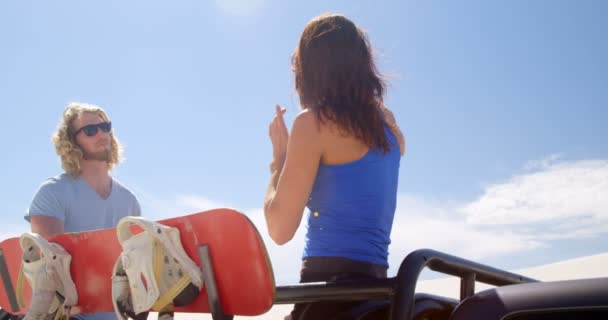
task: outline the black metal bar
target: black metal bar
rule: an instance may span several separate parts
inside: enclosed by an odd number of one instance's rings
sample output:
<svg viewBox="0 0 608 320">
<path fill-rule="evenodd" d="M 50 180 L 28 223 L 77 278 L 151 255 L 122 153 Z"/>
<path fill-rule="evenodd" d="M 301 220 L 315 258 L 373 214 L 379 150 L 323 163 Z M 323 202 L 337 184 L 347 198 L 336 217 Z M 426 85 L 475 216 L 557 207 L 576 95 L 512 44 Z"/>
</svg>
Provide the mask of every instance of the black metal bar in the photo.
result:
<svg viewBox="0 0 608 320">
<path fill-rule="evenodd" d="M 420 249 L 409 254 L 403 261 L 399 269 L 396 279 L 396 290 L 391 314 L 393 320 L 407 320 L 411 319 L 414 301 L 415 289 L 418 278 L 422 270 L 427 267 L 435 271 L 460 277 L 469 277 L 473 273 L 476 281 L 498 286 L 530 282 L 536 282 L 537 280 L 501 270 L 467 260 L 430 249 Z"/>
<path fill-rule="evenodd" d="M 20 309 L 17 300 L 13 285 L 11 279 L 8 269 L 8 267 L 6 263 L 5 256 L 2 249 L 0 247 L 0 270 L 1 276 L 4 286 L 5 291 L 7 295 L 12 312 L 18 312 Z"/>
<path fill-rule="evenodd" d="M 429 249 L 422 249 L 422 251 L 428 252 L 427 256 L 429 261 L 428 266 L 431 270 L 460 277 L 472 272 L 476 274 L 476 281 L 496 286 L 534 282 L 538 282 L 538 280 L 485 265 Z"/>
<path fill-rule="evenodd" d="M 352 301 L 361 300 L 377 300 L 390 298 L 394 293 L 393 279 L 366 280 L 353 281 L 338 283 L 320 283 L 302 284 L 291 286 L 280 286 L 276 288 L 276 293 L 275 304 L 309 303 L 323 301 L 348 300 Z"/>
<path fill-rule="evenodd" d="M 469 273 L 461 277 L 460 295 L 460 299 L 461 301 L 471 296 L 475 293 L 475 288 L 476 274 L 474 273 Z"/>
<path fill-rule="evenodd" d="M 211 310 L 213 320 L 232 320 L 233 316 L 226 315 L 223 311 L 218 291 L 213 268 L 209 252 L 209 248 L 205 245 L 201 245 L 199 248 L 199 257 L 200 257 L 202 273 L 204 285 L 208 298 L 209 305 Z"/>
</svg>

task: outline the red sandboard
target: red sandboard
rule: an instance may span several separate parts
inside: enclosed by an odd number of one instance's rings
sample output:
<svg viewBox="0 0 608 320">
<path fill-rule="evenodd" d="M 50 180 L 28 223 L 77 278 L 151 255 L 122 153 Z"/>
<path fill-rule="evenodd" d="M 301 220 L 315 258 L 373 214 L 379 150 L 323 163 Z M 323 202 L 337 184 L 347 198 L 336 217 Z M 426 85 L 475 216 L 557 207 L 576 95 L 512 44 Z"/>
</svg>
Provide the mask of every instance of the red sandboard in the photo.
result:
<svg viewBox="0 0 608 320">
<path fill-rule="evenodd" d="M 183 246 L 187 254 L 200 266 L 199 247 L 206 245 L 208 249 L 221 306 L 225 314 L 251 316 L 263 314 L 269 310 L 273 303 L 275 294 L 275 288 L 272 268 L 264 245 L 256 228 L 246 216 L 232 209 L 216 209 L 209 211 L 158 221 L 165 225 L 179 228 Z M 116 235 L 116 229 L 103 229 L 87 232 L 62 234 L 46 238 L 52 242 L 56 242 L 65 248 L 72 256 L 71 274 L 78 290 L 78 304 L 71 313 L 113 312 L 111 293 L 111 276 L 113 267 L 122 250 Z M 16 290 L 22 255 L 18 238 L 11 238 L 0 243 L 0 272 L 3 268 L 1 260 L 5 261 L 8 274 L 3 273 L 0 282 L 0 307 L 14 314 L 25 314 L 31 295 L 31 289 L 27 281 L 23 281 L 23 299 L 26 307 L 17 306 Z M 202 290 L 193 303 L 182 307 L 176 307 L 175 312 L 205 313 L 210 311 L 206 282 Z"/>
</svg>

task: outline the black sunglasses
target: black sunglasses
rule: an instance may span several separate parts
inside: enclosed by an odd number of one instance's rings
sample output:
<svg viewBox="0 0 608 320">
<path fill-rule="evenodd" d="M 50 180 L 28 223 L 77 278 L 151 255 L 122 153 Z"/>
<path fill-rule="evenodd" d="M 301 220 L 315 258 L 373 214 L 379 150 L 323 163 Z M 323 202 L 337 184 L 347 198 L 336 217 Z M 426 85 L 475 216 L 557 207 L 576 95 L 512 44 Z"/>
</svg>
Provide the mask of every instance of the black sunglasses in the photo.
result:
<svg viewBox="0 0 608 320">
<path fill-rule="evenodd" d="M 91 137 L 96 135 L 98 131 L 98 129 L 101 129 L 103 133 L 108 133 L 111 131 L 112 127 L 111 122 L 103 122 L 96 124 L 92 124 L 84 126 L 77 130 L 73 135 L 75 138 L 81 131 L 85 133 L 86 136 Z"/>
</svg>

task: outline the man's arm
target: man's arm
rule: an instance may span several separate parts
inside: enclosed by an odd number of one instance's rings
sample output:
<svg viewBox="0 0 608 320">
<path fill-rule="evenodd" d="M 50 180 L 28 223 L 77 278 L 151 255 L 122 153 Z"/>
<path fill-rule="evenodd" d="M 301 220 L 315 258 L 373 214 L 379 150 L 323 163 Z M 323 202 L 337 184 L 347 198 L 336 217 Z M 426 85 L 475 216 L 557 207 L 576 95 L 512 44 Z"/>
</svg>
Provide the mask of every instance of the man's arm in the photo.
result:
<svg viewBox="0 0 608 320">
<path fill-rule="evenodd" d="M 30 219 L 31 227 L 32 232 L 36 233 L 44 237 L 64 233 L 64 222 L 58 218 L 49 216 L 41 215 L 32 215 Z"/>
<path fill-rule="evenodd" d="M 44 237 L 64 233 L 65 206 L 63 205 L 64 201 L 62 196 L 64 193 L 63 187 L 54 180 L 46 180 L 37 191 L 26 214 L 25 219 L 30 222 L 32 231 Z"/>
</svg>

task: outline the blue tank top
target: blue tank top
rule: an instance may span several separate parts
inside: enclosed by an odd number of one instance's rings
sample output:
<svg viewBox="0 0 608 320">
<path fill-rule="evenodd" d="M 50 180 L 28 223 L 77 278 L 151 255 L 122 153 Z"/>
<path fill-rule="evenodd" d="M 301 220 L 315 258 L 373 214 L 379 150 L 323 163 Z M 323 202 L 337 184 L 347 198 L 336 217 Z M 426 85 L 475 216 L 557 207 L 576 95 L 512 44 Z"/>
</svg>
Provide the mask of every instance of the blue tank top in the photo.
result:
<svg viewBox="0 0 608 320">
<path fill-rule="evenodd" d="M 385 127 L 385 132 L 391 147 L 385 155 L 382 150 L 371 149 L 360 159 L 349 163 L 337 165 L 320 165 L 310 197 L 307 203 L 309 211 L 304 253 L 303 257 L 342 257 L 376 264 L 388 267 L 388 247 L 390 243 L 390 235 L 395 211 L 400 159 L 400 149 L 396 138 L 389 129 Z"/>
</svg>

